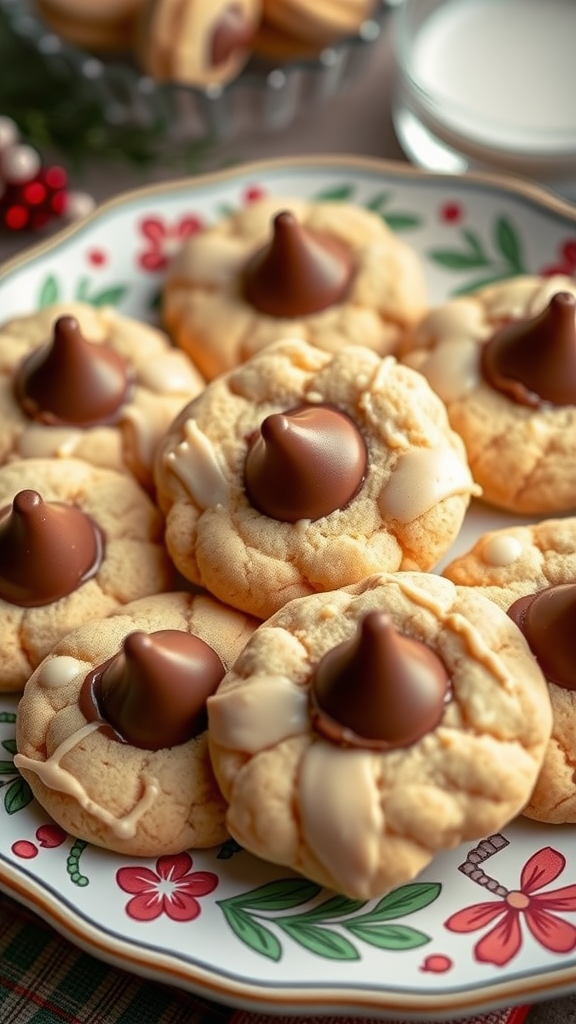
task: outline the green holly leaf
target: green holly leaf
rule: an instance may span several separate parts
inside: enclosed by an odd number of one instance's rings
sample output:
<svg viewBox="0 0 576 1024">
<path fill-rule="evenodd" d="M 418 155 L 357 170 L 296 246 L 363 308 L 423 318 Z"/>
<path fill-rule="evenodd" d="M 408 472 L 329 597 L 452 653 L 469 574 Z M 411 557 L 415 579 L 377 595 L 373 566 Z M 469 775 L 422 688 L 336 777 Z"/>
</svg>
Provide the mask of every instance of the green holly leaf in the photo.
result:
<svg viewBox="0 0 576 1024">
<path fill-rule="evenodd" d="M 377 213 L 380 213 L 390 200 L 390 192 L 381 192 L 373 196 L 366 204 L 367 209 Z"/>
<path fill-rule="evenodd" d="M 389 213 L 382 215 L 388 226 L 391 230 L 398 232 L 405 230 L 413 229 L 419 227 L 421 223 L 421 218 L 415 215 L 404 213 Z"/>
<path fill-rule="evenodd" d="M 281 959 L 282 953 L 281 945 L 271 931 L 255 920 L 240 907 L 232 905 L 230 900 L 219 902 L 227 922 L 234 933 L 240 940 L 244 944 L 257 953 L 277 962 Z"/>
<path fill-rule="evenodd" d="M 317 194 L 316 199 L 319 201 L 349 201 L 353 198 L 355 191 L 355 186 L 349 184 L 337 186 L 323 190 Z"/>
<path fill-rule="evenodd" d="M 514 269 L 515 273 L 519 274 L 523 272 L 523 261 L 519 237 L 511 222 L 505 217 L 501 217 L 497 219 L 495 227 L 495 239 L 497 247 L 509 265 Z"/>
<path fill-rule="evenodd" d="M 352 961 L 361 959 L 354 945 L 345 937 L 328 929 L 304 921 L 300 918 L 296 919 L 284 918 L 276 921 L 279 927 L 295 941 L 309 951 L 326 959 Z"/>
<path fill-rule="evenodd" d="M 40 310 L 58 301 L 59 297 L 59 288 L 57 280 L 54 275 L 48 275 L 45 279 L 41 287 L 37 305 Z"/>
<path fill-rule="evenodd" d="M 417 948 L 430 942 L 430 936 L 414 928 L 400 924 L 380 925 L 373 926 L 359 922 L 351 921 L 346 923 L 347 929 L 357 938 L 373 946 L 381 949 L 401 951 Z"/>
<path fill-rule="evenodd" d="M 0 712 L 0 723 L 7 724 L 16 724 L 16 714 L 12 712 Z"/>
<path fill-rule="evenodd" d="M 119 304 L 124 297 L 127 291 L 127 287 L 122 284 L 117 286 L 109 287 L 91 296 L 86 300 L 92 305 L 98 308 L 109 305 L 114 306 Z"/>
<path fill-rule="evenodd" d="M 5 750 L 13 755 L 17 752 L 16 742 L 15 738 L 9 738 L 1 742 L 2 746 Z"/>
<path fill-rule="evenodd" d="M 4 806 L 7 813 L 11 815 L 21 810 L 33 801 L 33 796 L 32 792 L 27 782 L 21 777 L 17 778 L 7 788 L 4 795 Z"/>
<path fill-rule="evenodd" d="M 440 883 L 416 883 L 407 884 L 396 889 L 384 896 L 371 911 L 361 917 L 356 919 L 355 923 L 360 921 L 364 924 L 382 922 L 413 913 L 429 905 L 437 899 L 441 892 L 442 887 Z"/>
<path fill-rule="evenodd" d="M 0 775 L 8 775 L 13 776 L 17 772 L 12 761 L 6 761 L 2 760 L 0 763 Z"/>
<path fill-rule="evenodd" d="M 89 302 L 89 295 L 90 279 L 86 276 L 82 276 L 76 284 L 75 295 L 76 299 L 83 302 Z"/>
<path fill-rule="evenodd" d="M 432 261 L 449 270 L 468 270 L 490 265 L 490 261 L 484 256 L 475 251 L 471 252 L 451 249 L 433 249 L 428 252 L 428 256 Z"/>
</svg>

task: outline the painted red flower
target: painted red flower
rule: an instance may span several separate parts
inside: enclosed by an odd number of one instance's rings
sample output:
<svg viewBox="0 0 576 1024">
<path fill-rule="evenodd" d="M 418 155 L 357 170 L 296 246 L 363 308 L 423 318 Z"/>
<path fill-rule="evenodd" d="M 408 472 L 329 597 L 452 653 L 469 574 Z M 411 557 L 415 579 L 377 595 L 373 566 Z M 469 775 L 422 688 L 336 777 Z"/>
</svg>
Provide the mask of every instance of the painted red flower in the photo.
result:
<svg viewBox="0 0 576 1024">
<path fill-rule="evenodd" d="M 187 852 L 176 855 L 159 857 L 156 862 L 156 871 L 144 866 L 120 868 L 116 874 L 117 883 L 122 890 L 133 895 L 126 905 L 126 911 L 129 916 L 139 921 L 153 921 L 163 913 L 175 921 L 190 921 L 199 916 L 201 909 L 198 898 L 207 895 L 215 889 L 218 883 L 218 877 L 211 872 L 190 870 L 193 864 L 192 858 Z"/>
<path fill-rule="evenodd" d="M 473 948 L 477 960 L 504 967 L 520 950 L 522 944 L 521 917 L 533 938 L 552 953 L 565 953 L 576 949 L 576 927 L 555 915 L 559 913 L 576 911 L 576 884 L 542 892 L 542 888 L 556 879 L 563 872 L 566 862 L 564 856 L 549 846 L 538 851 L 527 861 L 522 870 L 519 889 L 507 892 L 503 899 L 472 905 L 452 915 L 444 924 L 449 930 L 460 933 L 475 931 L 493 922 L 497 922 Z"/>
<path fill-rule="evenodd" d="M 440 220 L 446 223 L 459 223 L 463 218 L 463 210 L 460 204 L 454 201 L 444 203 L 440 208 L 439 213 Z"/>
<path fill-rule="evenodd" d="M 546 277 L 558 274 L 571 276 L 576 273 L 576 239 L 569 239 L 559 247 L 559 256 L 558 261 L 545 266 L 541 269 L 540 274 Z"/>
<path fill-rule="evenodd" d="M 145 271 L 154 272 L 165 269 L 170 259 L 175 253 L 185 239 L 197 233 L 203 229 L 204 225 L 200 217 L 194 214 L 190 214 L 182 217 L 171 225 L 161 218 L 152 216 L 143 219 L 140 224 L 140 230 L 147 243 L 147 247 L 137 258 L 139 266 Z"/>
</svg>

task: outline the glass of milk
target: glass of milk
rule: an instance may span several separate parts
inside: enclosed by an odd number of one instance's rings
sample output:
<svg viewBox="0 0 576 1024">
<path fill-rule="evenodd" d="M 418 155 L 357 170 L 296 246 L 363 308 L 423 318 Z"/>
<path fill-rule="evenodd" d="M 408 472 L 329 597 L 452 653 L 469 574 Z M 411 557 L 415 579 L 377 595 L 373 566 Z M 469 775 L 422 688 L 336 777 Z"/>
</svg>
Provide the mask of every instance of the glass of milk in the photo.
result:
<svg viewBox="0 0 576 1024">
<path fill-rule="evenodd" d="M 394 126 L 401 146 L 413 163 L 432 170 L 462 173 L 469 169 L 499 170 L 531 178 L 576 199 L 576 0 L 405 0 L 394 10 L 392 28 L 397 69 L 393 113 Z"/>
</svg>

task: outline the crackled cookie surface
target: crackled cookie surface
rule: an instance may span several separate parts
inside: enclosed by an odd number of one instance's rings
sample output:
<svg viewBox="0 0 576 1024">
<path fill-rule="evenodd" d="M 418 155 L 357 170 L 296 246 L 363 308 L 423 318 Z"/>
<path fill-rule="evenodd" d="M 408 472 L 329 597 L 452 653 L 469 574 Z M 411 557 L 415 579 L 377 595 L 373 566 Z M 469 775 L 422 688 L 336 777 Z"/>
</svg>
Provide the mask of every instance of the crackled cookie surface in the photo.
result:
<svg viewBox="0 0 576 1024">
<path fill-rule="evenodd" d="M 255 627 L 256 622 L 206 596 L 177 592 L 137 600 L 91 626 L 81 626 L 62 639 L 38 667 L 28 682 L 19 706 L 16 763 L 42 805 L 60 825 L 75 836 L 127 855 L 154 856 L 213 845 L 226 839 L 224 802 L 214 778 L 207 751 L 206 698 L 214 690 Z"/>
<path fill-rule="evenodd" d="M 474 478 L 482 487 L 484 500 L 507 510 L 528 514 L 553 514 L 576 509 L 576 479 L 573 472 L 576 456 L 576 285 L 573 279 L 558 275 L 548 278 L 522 276 L 445 303 L 424 317 L 403 349 L 402 360 L 422 372 L 446 404 L 451 424 L 464 440 Z"/>
<path fill-rule="evenodd" d="M 397 237 L 377 214 L 353 204 L 277 197 L 261 199 L 185 241 L 167 274 L 163 294 L 163 316 L 166 327 L 179 346 L 188 352 L 208 379 L 242 362 L 273 340 L 283 336 L 301 337 L 332 353 L 348 343 L 362 344 L 384 354 L 394 351 L 403 330 L 422 316 L 426 307 L 426 285 L 419 257 L 406 243 Z"/>
<path fill-rule="evenodd" d="M 228 804 L 227 825 L 232 835 L 248 850 L 266 859 L 286 865 L 339 892 L 360 900 L 375 897 L 415 877 L 438 851 L 498 830 L 521 811 L 531 794 L 550 733 L 551 713 L 545 681 L 519 630 L 502 610 L 485 598 L 431 573 L 378 574 L 355 586 L 291 602 L 258 628 L 214 695 L 208 699 L 209 747 L 216 776 Z"/>
<path fill-rule="evenodd" d="M 112 307 L 96 308 L 84 303 L 59 303 L 7 322 L 0 329 L 0 463 L 16 458 L 64 456 L 81 458 L 96 465 L 130 470 L 144 486 L 151 487 L 151 466 L 158 441 L 183 405 L 202 390 L 204 380 L 188 358 L 170 345 L 162 331 L 116 312 Z"/>
<path fill-rule="evenodd" d="M 576 517 L 545 520 L 537 524 L 512 527 L 488 532 L 477 540 L 473 547 L 446 567 L 443 574 L 457 584 L 472 587 L 488 597 L 511 615 L 525 634 L 531 649 L 547 679 L 553 712 L 553 729 L 540 776 L 525 812 L 528 817 L 553 823 L 576 822 L 576 784 L 574 774 L 576 751 L 576 649 L 574 626 L 576 619 Z"/>
<path fill-rule="evenodd" d="M 381 358 L 370 349 L 350 346 L 332 355 L 299 340 L 282 340 L 270 346 L 242 366 L 211 382 L 202 394 L 182 411 L 160 446 L 156 466 L 157 497 L 167 517 L 166 542 L 174 562 L 185 577 L 238 608 L 264 619 L 292 598 L 357 582 L 374 572 L 431 568 L 448 548 L 460 527 L 474 489 L 460 438 L 449 429 L 444 407 L 422 377 L 390 357 Z"/>
<path fill-rule="evenodd" d="M 107 615 L 119 606 L 144 596 L 169 590 L 173 582 L 173 568 L 163 543 L 163 522 L 161 514 L 138 483 L 127 474 L 92 466 L 81 459 L 28 459 L 3 465 L 0 472 L 0 692 L 20 691 L 34 668 L 63 635 L 82 623 Z"/>
</svg>

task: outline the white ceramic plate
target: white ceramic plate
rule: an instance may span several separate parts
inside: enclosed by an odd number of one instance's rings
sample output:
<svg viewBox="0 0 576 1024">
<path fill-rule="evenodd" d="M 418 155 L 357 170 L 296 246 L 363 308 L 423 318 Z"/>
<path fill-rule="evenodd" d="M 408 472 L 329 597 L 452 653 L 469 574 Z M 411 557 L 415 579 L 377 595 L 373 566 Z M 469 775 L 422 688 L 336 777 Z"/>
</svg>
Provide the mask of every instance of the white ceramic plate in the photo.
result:
<svg viewBox="0 0 576 1024">
<path fill-rule="evenodd" d="M 364 904 L 335 896 L 283 869 L 258 861 L 231 842 L 217 849 L 146 862 L 110 854 L 66 836 L 33 801 L 12 763 L 16 699 L 0 697 L 0 886 L 46 918 L 75 943 L 104 960 L 233 1005 L 277 1012 L 358 1013 L 420 1017 L 465 1015 L 479 1009 L 561 994 L 576 984 L 576 835 L 574 827 L 545 827 L 521 819 L 479 846 L 485 885 L 477 884 L 459 868 L 467 861 L 469 846 L 440 855 L 416 881 L 381 899 Z M 432 301 L 519 272 L 576 271 L 576 210 L 530 186 L 513 186 L 495 178 L 433 176 L 398 165 L 344 157 L 264 163 L 132 193 L 102 207 L 93 217 L 4 267 L 0 280 L 0 307 L 3 319 L 57 299 L 81 298 L 96 303 L 114 302 L 126 313 L 153 319 L 165 260 L 184 235 L 262 193 L 348 199 L 376 210 L 420 252 L 426 265 Z M 466 548 L 479 531 L 504 524 L 502 515 L 477 506 L 471 511 L 453 551 Z M 477 903 L 489 904 L 478 929 L 455 933 L 445 925 L 451 916 Z M 535 930 L 536 892 L 542 928 Z M 143 911 L 152 902 L 155 917 Z"/>
</svg>

